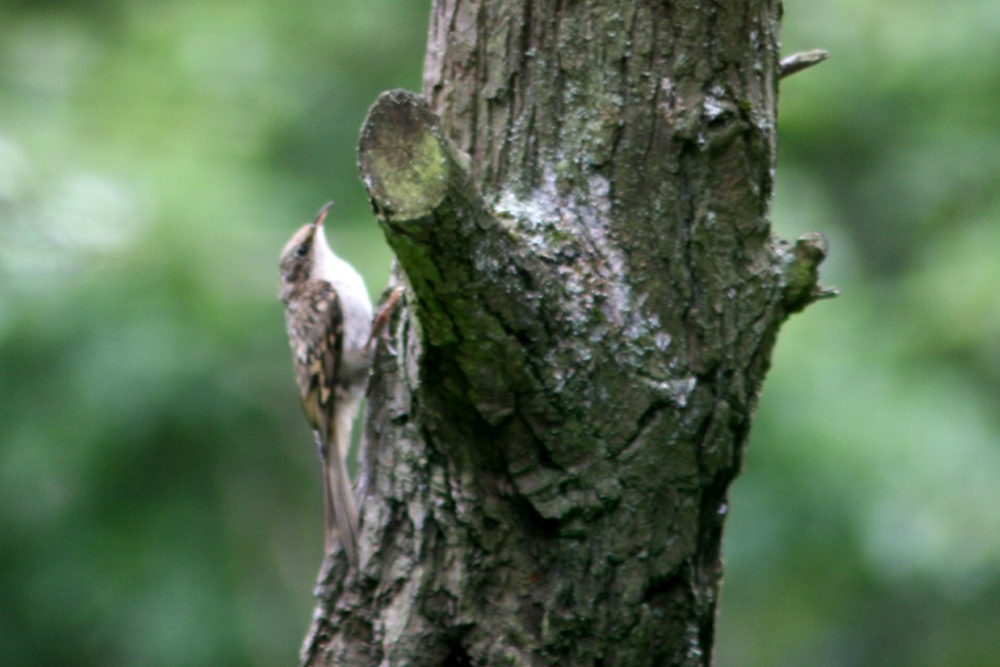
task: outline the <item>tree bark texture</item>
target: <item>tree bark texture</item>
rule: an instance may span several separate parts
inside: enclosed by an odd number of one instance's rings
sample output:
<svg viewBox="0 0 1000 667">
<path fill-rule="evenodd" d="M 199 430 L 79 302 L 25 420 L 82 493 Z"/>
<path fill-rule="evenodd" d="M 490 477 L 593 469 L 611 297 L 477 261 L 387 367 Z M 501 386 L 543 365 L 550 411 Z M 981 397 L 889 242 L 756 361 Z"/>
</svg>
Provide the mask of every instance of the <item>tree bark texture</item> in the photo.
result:
<svg viewBox="0 0 1000 667">
<path fill-rule="evenodd" d="M 383 94 L 371 109 L 359 142 L 359 168 L 375 212 L 399 263 L 395 274 L 406 290 L 377 354 L 365 419 L 360 567 L 349 572 L 342 554 L 334 554 L 317 588 L 319 603 L 302 658 L 309 665 L 707 665 L 710 661 L 721 572 L 720 547 L 728 486 L 740 468 L 755 404 L 778 328 L 787 315 L 821 296 L 815 271 L 826 250 L 817 236 L 792 246 L 772 237 L 767 216 L 773 181 L 780 2 L 776 0 L 435 0 L 421 96 L 398 91 Z"/>
</svg>

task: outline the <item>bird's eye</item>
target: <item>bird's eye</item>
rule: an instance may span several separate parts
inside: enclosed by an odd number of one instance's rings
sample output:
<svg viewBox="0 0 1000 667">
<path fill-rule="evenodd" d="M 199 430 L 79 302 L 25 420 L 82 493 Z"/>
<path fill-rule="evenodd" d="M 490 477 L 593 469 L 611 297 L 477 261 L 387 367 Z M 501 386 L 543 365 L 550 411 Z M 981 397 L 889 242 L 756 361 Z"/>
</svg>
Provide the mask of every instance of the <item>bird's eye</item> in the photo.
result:
<svg viewBox="0 0 1000 667">
<path fill-rule="evenodd" d="M 306 243 L 301 245 L 297 248 L 296 255 L 301 258 L 306 256 L 309 251 L 309 245 L 310 244 Z"/>
</svg>

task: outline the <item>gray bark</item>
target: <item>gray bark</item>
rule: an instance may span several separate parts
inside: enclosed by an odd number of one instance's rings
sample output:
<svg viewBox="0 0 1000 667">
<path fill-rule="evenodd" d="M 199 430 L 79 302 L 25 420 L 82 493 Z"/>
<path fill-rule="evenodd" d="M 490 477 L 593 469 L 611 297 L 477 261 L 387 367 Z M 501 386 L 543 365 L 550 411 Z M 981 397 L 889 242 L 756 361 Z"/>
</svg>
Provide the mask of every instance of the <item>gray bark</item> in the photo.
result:
<svg viewBox="0 0 1000 667">
<path fill-rule="evenodd" d="M 318 587 L 319 603 L 302 662 L 317 665 L 706 665 L 710 662 L 721 573 L 720 547 L 728 486 L 740 468 L 755 404 L 778 328 L 787 315 L 821 296 L 815 268 L 826 253 L 820 238 L 809 237 L 793 247 L 772 237 L 767 216 L 773 181 L 779 0 L 563 0 L 439 0 L 434 2 L 422 97 L 398 91 L 382 95 L 369 113 L 359 141 L 359 167 L 375 213 L 398 260 L 397 278 L 407 289 L 376 357 L 365 422 L 360 569 L 348 572 L 343 554 L 335 554 Z"/>
</svg>

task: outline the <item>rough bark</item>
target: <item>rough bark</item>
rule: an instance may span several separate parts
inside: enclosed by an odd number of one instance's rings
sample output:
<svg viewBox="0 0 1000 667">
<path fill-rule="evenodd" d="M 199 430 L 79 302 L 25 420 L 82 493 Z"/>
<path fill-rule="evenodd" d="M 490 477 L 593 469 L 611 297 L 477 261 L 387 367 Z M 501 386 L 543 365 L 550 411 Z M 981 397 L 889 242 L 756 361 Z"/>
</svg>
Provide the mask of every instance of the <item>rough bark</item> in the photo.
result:
<svg viewBox="0 0 1000 667">
<path fill-rule="evenodd" d="M 343 554 L 335 554 L 317 590 L 320 601 L 302 658 L 309 665 L 707 665 L 710 661 L 721 572 L 720 547 L 728 486 L 740 468 L 754 407 L 780 322 L 822 294 L 815 270 L 825 253 L 821 238 L 809 237 L 793 247 L 772 237 L 767 216 L 773 180 L 779 0 L 565 0 L 439 0 L 434 2 L 422 97 L 398 91 L 380 96 L 361 131 L 359 165 L 373 208 L 398 259 L 397 277 L 407 288 L 377 357 L 365 420 L 360 569 L 348 572 Z"/>
</svg>

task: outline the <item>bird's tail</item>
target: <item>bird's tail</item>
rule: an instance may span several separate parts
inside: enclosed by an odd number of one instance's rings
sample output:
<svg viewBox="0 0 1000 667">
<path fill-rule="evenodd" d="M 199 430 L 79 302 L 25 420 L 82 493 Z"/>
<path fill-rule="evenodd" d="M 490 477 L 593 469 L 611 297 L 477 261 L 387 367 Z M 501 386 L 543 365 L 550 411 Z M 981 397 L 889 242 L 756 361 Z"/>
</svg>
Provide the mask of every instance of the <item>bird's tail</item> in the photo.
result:
<svg viewBox="0 0 1000 667">
<path fill-rule="evenodd" d="M 355 501 L 345 463 L 347 448 L 344 444 L 349 444 L 350 430 L 341 436 L 343 429 L 336 429 L 325 442 L 317 431 L 317 442 L 320 453 L 323 477 L 324 512 L 327 555 L 333 548 L 338 538 L 342 544 L 350 565 L 354 568 L 358 562 L 358 515 Z M 346 437 L 347 443 L 335 442 Z"/>
</svg>

